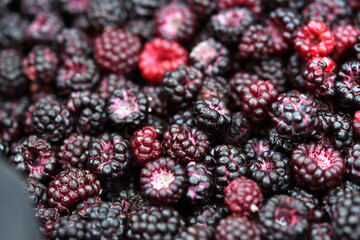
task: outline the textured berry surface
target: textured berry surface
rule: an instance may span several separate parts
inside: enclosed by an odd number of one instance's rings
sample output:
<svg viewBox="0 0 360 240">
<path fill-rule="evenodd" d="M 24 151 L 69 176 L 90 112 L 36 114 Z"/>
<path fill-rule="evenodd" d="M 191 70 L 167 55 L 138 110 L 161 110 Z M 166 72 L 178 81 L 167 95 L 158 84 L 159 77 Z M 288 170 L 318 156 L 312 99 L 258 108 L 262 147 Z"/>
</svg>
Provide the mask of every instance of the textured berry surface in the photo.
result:
<svg viewBox="0 0 360 240">
<path fill-rule="evenodd" d="M 49 183 L 48 193 L 49 199 L 49 205 L 56 208 L 59 212 L 63 213 L 68 211 L 70 207 L 79 201 L 87 198 L 96 196 L 100 191 L 101 187 L 100 185 L 100 181 L 96 179 L 95 175 L 90 172 L 91 171 L 72 168 L 72 169 L 61 172 Z"/>
<path fill-rule="evenodd" d="M 227 239 L 237 239 L 242 240 L 249 239 L 260 240 L 261 238 L 261 231 L 257 224 L 249 220 L 245 217 L 235 216 L 237 215 L 231 215 L 221 220 L 217 226 L 216 227 L 214 234 L 214 239 L 216 240 Z"/>
<path fill-rule="evenodd" d="M 187 170 L 188 186 L 186 193 L 187 199 L 193 204 L 197 204 L 201 205 L 209 201 L 212 195 L 213 191 L 213 183 L 212 174 L 209 170 L 208 171 L 205 164 L 193 162 L 188 162 L 186 170 Z"/>
</svg>

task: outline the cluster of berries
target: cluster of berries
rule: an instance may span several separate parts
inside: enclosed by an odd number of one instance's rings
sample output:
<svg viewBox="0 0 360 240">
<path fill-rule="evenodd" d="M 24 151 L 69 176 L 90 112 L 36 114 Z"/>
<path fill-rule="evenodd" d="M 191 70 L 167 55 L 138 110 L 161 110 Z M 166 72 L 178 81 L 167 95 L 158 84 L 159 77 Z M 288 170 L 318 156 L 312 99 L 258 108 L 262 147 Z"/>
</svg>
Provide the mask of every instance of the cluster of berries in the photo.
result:
<svg viewBox="0 0 360 240">
<path fill-rule="evenodd" d="M 142 239 L 193 240 L 258 239 L 360 239 L 360 5 L 357 0 L 43 0 L 0 0 L 0 153 L 8 157 L 10 165 L 23 174 L 25 188 L 43 239 Z"/>
</svg>

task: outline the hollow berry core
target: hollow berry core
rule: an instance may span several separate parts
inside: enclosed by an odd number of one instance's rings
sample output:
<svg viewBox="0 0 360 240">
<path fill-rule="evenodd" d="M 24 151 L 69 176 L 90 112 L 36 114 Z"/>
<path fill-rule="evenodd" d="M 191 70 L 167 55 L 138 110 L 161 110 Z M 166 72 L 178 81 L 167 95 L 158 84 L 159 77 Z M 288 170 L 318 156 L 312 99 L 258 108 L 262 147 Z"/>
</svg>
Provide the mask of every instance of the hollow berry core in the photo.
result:
<svg viewBox="0 0 360 240">
<path fill-rule="evenodd" d="M 151 178 L 151 183 L 154 188 L 154 189 L 159 190 L 163 189 L 168 188 L 171 183 L 175 180 L 175 176 L 172 174 L 168 172 L 164 171 L 159 171 L 161 172 L 154 172 Z"/>
</svg>

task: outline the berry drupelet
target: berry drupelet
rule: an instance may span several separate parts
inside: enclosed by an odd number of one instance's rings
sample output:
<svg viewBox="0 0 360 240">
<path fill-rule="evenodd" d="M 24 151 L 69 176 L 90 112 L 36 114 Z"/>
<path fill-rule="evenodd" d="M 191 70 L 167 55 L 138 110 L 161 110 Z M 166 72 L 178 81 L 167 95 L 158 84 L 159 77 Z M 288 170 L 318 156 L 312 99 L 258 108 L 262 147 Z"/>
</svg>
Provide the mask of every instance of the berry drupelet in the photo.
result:
<svg viewBox="0 0 360 240">
<path fill-rule="evenodd" d="M 147 85 L 142 88 L 143 91 L 147 96 L 149 104 L 149 113 L 152 113 L 158 116 L 167 116 L 168 114 L 172 112 L 172 111 L 169 106 L 171 104 L 169 104 L 161 86 L 153 85 Z"/>
<path fill-rule="evenodd" d="M 251 163 L 249 168 L 252 180 L 256 181 L 264 193 L 275 193 L 287 191 L 290 185 L 291 177 L 289 165 L 290 161 L 285 155 L 280 152 L 273 150 L 268 150 L 257 156 Z"/>
<path fill-rule="evenodd" d="M 176 2 L 173 2 L 169 4 L 156 10 L 154 14 L 154 21 L 156 25 L 156 29 L 157 35 L 163 38 L 179 42 L 185 42 L 190 39 L 195 32 L 196 28 L 196 16 L 190 9 L 187 5 Z"/>
<path fill-rule="evenodd" d="M 175 70 L 171 71 L 167 71 L 164 75 L 162 82 L 162 90 L 167 99 L 176 106 L 182 107 L 187 105 L 196 99 L 198 93 L 202 87 L 203 83 L 203 76 L 201 71 L 191 66 L 181 65 Z"/>
<path fill-rule="evenodd" d="M 315 101 L 308 95 L 301 93 L 296 90 L 290 92 L 282 94 L 278 98 L 276 102 L 272 103 L 270 109 L 270 113 L 272 117 L 272 122 L 280 136 L 290 139 L 295 139 L 299 137 L 307 137 L 313 135 L 315 130 L 318 126 L 319 122 L 318 117 L 318 108 Z"/>
<path fill-rule="evenodd" d="M 176 240 L 207 240 L 212 239 L 213 229 L 214 228 L 199 226 L 188 226 L 181 228 L 181 229 L 175 239 Z"/>
<path fill-rule="evenodd" d="M 40 207 L 35 209 L 34 212 L 35 219 L 36 219 L 39 226 L 39 228 L 41 235 L 45 238 L 51 238 L 51 234 L 54 228 L 54 224 L 59 221 L 60 215 L 56 209 L 52 208 L 46 208 L 42 206 Z"/>
<path fill-rule="evenodd" d="M 223 101 L 223 102 L 228 103 L 228 93 L 227 82 L 225 78 L 218 76 L 205 77 L 202 89 L 200 90 L 200 94 L 198 95 L 198 99 L 207 99 L 209 100 L 214 97 L 214 98 L 218 98 Z"/>
<path fill-rule="evenodd" d="M 328 30 L 326 24 L 320 21 L 314 21 L 310 21 L 297 32 L 294 41 L 294 47 L 298 52 L 304 59 L 311 59 L 312 57 L 325 56 L 329 55 L 333 51 L 334 47 L 334 38 L 331 31 Z"/>
<path fill-rule="evenodd" d="M 246 216 L 250 216 L 258 211 L 263 201 L 263 196 L 261 191 L 257 183 L 249 179 L 242 178 L 238 178 L 231 181 L 229 185 L 225 187 L 224 191 L 225 199 L 225 203 L 232 213 Z"/>
<path fill-rule="evenodd" d="M 301 187 L 312 190 L 322 190 L 330 188 L 341 182 L 345 167 L 344 161 L 340 152 L 330 147 L 326 147 L 320 143 L 311 143 L 307 144 L 299 144 L 292 153 L 290 165 L 295 179 Z"/>
<path fill-rule="evenodd" d="M 305 81 L 305 87 L 316 95 L 321 97 L 330 98 L 334 97 L 336 92 L 335 87 L 335 83 L 337 70 L 334 61 L 329 57 L 315 57 L 308 61 L 306 66 L 303 72 L 303 77 Z"/>
<path fill-rule="evenodd" d="M 144 197 L 140 192 L 131 188 L 127 188 L 120 191 L 119 194 L 114 197 L 114 202 L 119 202 L 122 207 L 123 211 L 125 211 L 128 215 L 134 212 L 138 212 L 143 209 L 144 209 L 149 206 L 150 206 L 150 204 Z"/>
<path fill-rule="evenodd" d="M 218 98 L 212 97 L 211 99 L 207 99 L 201 100 L 196 101 L 194 105 L 194 114 L 197 120 L 197 126 L 202 129 L 208 133 L 216 133 L 227 127 L 231 121 L 231 115 L 230 111 L 226 106 L 224 102 Z"/>
<path fill-rule="evenodd" d="M 186 49 L 176 42 L 161 38 L 156 38 L 146 43 L 141 53 L 138 67 L 141 72 L 144 79 L 151 83 L 156 84 L 160 84 L 162 80 L 163 76 L 165 72 L 171 70 L 175 70 L 179 66 L 187 63 L 188 57 L 188 53 Z"/>
<path fill-rule="evenodd" d="M 303 14 L 303 21 L 306 23 L 312 20 L 315 21 L 319 21 L 323 22 L 328 26 L 330 26 L 337 22 L 338 20 L 335 14 L 326 3 L 315 0 L 317 1 L 310 2 L 304 7 L 302 12 Z"/>
<path fill-rule="evenodd" d="M 73 133 L 62 142 L 59 149 L 57 154 L 58 160 L 61 165 L 62 169 L 65 170 L 69 169 L 72 167 L 78 168 L 85 169 L 87 164 L 88 159 L 88 155 L 87 150 L 88 150 L 93 139 L 93 137 L 88 135 L 84 135 L 76 133 Z"/>
<path fill-rule="evenodd" d="M 300 27 L 301 23 L 301 16 L 294 10 L 286 8 L 278 8 L 269 13 L 269 18 L 271 22 L 270 24 L 275 31 L 279 31 L 279 34 L 283 40 L 287 43 L 291 43 L 293 41 L 295 34 L 296 30 Z"/>
<path fill-rule="evenodd" d="M 354 114 L 354 119 L 352 121 L 352 127 L 355 133 L 355 137 L 357 141 L 358 140 L 360 139 L 360 111 L 356 111 Z"/>
<path fill-rule="evenodd" d="M 184 165 L 185 165 L 191 161 L 199 161 L 205 156 L 207 152 L 210 147 L 210 144 L 206 133 L 196 128 L 192 128 L 185 125 L 181 125 L 174 124 L 169 127 L 169 129 L 163 133 L 163 141 L 162 145 L 165 153 L 173 159 L 178 161 Z"/>
<path fill-rule="evenodd" d="M 7 142 L 6 142 L 2 139 L 0 137 L 0 154 L 7 156 L 9 154 L 10 150 L 8 145 Z"/>
<path fill-rule="evenodd" d="M 10 12 L 8 13 L 3 13 L 3 11 L 0 17 L 0 46 L 4 48 L 17 47 L 24 43 L 25 39 L 25 33 L 26 29 L 28 26 L 28 20 L 22 18 L 20 14 Z"/>
<path fill-rule="evenodd" d="M 68 212 L 70 207 L 79 201 L 83 200 L 87 198 L 97 196 L 101 189 L 100 181 L 96 179 L 95 175 L 90 172 L 91 171 L 73 168 L 68 170 L 60 172 L 49 184 L 48 191 L 49 205 L 57 209 L 61 213 Z"/>
<path fill-rule="evenodd" d="M 201 70 L 205 74 L 209 76 L 215 76 L 222 75 L 228 72 L 230 65 L 230 54 L 228 49 L 224 45 L 217 41 L 212 38 L 210 38 L 201 42 L 194 46 L 189 55 L 189 62 L 195 67 Z"/>
<path fill-rule="evenodd" d="M 333 228 L 329 223 L 325 222 L 320 222 L 322 223 L 312 223 L 310 227 L 310 231 L 309 236 L 311 239 L 328 240 L 333 239 L 335 236 Z"/>
<path fill-rule="evenodd" d="M 233 111 L 240 111 L 242 105 L 241 92 L 243 87 L 245 86 L 249 86 L 254 83 L 260 79 L 258 75 L 246 72 L 238 72 L 234 74 L 230 80 L 229 84 L 228 84 L 230 89 L 229 92 L 229 100 L 230 98 L 229 105 Z"/>
<path fill-rule="evenodd" d="M 255 159 L 258 156 L 264 153 L 265 152 L 270 150 L 270 148 L 269 144 L 267 140 L 263 139 L 252 138 L 252 139 L 247 140 L 245 144 L 242 147 L 242 153 L 245 154 L 246 159 L 250 161 Z"/>
<path fill-rule="evenodd" d="M 158 134 L 158 133 L 154 127 L 150 126 L 147 126 L 135 132 L 132 140 L 131 141 L 131 149 L 135 160 L 139 165 L 143 166 L 148 162 L 155 160 L 162 156 L 162 148 L 161 141 L 157 140 Z"/>
<path fill-rule="evenodd" d="M 309 224 L 307 218 L 307 214 L 308 214 L 306 206 L 299 200 L 297 200 L 286 195 L 275 195 L 269 199 L 261 209 L 259 216 L 259 221 L 261 225 L 263 236 L 267 236 L 267 239 L 271 240 L 276 239 L 280 240 L 289 239 L 303 239 L 306 235 L 309 228 Z"/>
<path fill-rule="evenodd" d="M 102 76 L 98 87 L 97 90 L 98 93 L 102 99 L 108 100 L 115 90 L 115 89 L 124 87 L 133 88 L 137 88 L 138 86 L 131 81 L 127 79 L 124 75 L 120 74 L 114 74 L 110 73 L 112 74 L 107 74 Z"/>
<path fill-rule="evenodd" d="M 262 234 L 260 228 L 256 222 L 252 221 L 245 217 L 235 215 L 231 215 L 221 220 L 217 226 L 214 232 L 214 240 L 232 239 L 245 240 L 249 239 L 258 240 L 262 239 Z"/>
<path fill-rule="evenodd" d="M 345 166 L 346 169 L 345 170 L 346 175 L 353 181 L 357 183 L 360 182 L 360 144 L 358 143 L 356 143 L 353 147 L 349 149 L 347 154 L 344 158 Z"/>
<path fill-rule="evenodd" d="M 31 135 L 13 145 L 11 151 L 10 161 L 14 166 L 15 168 L 29 177 L 34 178 L 40 181 L 46 180 L 56 172 L 56 166 L 57 162 L 53 151 L 52 146 L 48 141 L 35 135 Z"/>
<path fill-rule="evenodd" d="M 345 107 L 352 107 L 356 109 L 360 107 L 360 99 L 359 92 L 360 94 L 359 86 L 360 68 L 359 61 L 355 60 L 349 61 L 344 63 L 339 70 L 337 80 L 335 84 L 337 96 L 339 100 L 341 105 Z"/>
<path fill-rule="evenodd" d="M 183 193 L 186 186 L 186 170 L 180 164 L 169 158 L 161 157 L 156 160 L 149 162 L 142 168 L 140 176 L 140 180 L 141 190 L 144 196 L 151 201 L 156 204 L 165 203 L 172 203 L 176 202 L 181 198 Z"/>
<path fill-rule="evenodd" d="M 94 139 L 91 143 L 88 149 L 88 167 L 95 172 L 98 177 L 103 180 L 113 181 L 117 180 L 126 173 L 130 166 L 130 162 L 133 158 L 131 150 L 130 142 L 125 139 L 116 133 L 104 133 L 99 137 Z"/>
<path fill-rule="evenodd" d="M 141 91 L 137 89 L 133 89 L 129 87 L 122 87 L 114 90 L 113 94 L 109 97 L 107 105 L 107 112 L 111 121 L 115 126 L 120 128 L 127 127 L 136 127 L 140 125 L 145 119 L 148 111 L 148 99 L 146 95 Z"/>
<path fill-rule="evenodd" d="M 220 41 L 226 44 L 230 44 L 239 42 L 242 34 L 244 31 L 246 29 L 253 23 L 254 19 L 253 14 L 246 8 L 234 8 L 221 11 L 217 14 L 213 15 L 212 16 L 209 23 L 212 31 L 215 37 Z"/>
<path fill-rule="evenodd" d="M 103 203 L 103 200 L 98 196 L 94 197 L 90 197 L 80 201 L 77 203 L 72 207 L 71 206 L 72 211 L 71 214 L 76 214 L 82 217 L 86 217 L 87 215 L 86 209 L 90 207 L 93 207 L 99 204 L 99 203 Z"/>
<path fill-rule="evenodd" d="M 140 239 L 144 240 L 161 239 L 175 239 L 175 237 L 179 232 L 181 228 L 185 226 L 185 223 L 178 211 L 169 207 L 153 207 L 147 211 L 140 211 L 136 213 L 129 217 L 128 222 L 128 230 L 126 234 L 128 239 Z"/>
<path fill-rule="evenodd" d="M 26 36 L 27 42 L 32 43 L 30 44 L 45 43 L 50 43 L 54 42 L 57 36 L 62 30 L 64 26 L 64 24 L 60 16 L 54 13 L 47 12 L 43 12 L 38 14 L 37 14 L 35 19 L 31 22 L 26 31 Z"/>
<path fill-rule="evenodd" d="M 21 125 L 19 121 L 18 121 L 14 115 L 13 117 L 11 111 L 0 110 L 0 139 L 1 139 L 5 142 L 10 143 L 17 139 L 21 134 Z"/>
<path fill-rule="evenodd" d="M 26 91 L 27 85 L 27 80 L 25 77 L 23 66 L 23 59 L 19 52 L 14 49 L 5 49 L 0 51 L 0 93 L 5 97 L 16 97 L 20 96 Z"/>
<path fill-rule="evenodd" d="M 185 124 L 189 127 L 194 128 L 192 127 L 196 127 L 196 120 L 194 116 L 193 117 L 193 113 L 192 109 L 187 109 L 185 110 L 179 111 L 169 118 L 169 124 L 177 124 L 181 126 Z"/>
<path fill-rule="evenodd" d="M 268 117 L 268 113 L 269 107 L 272 103 L 276 101 L 278 97 L 278 92 L 274 84 L 270 81 L 257 80 L 256 82 L 247 86 L 243 86 L 241 89 L 240 94 L 242 102 L 241 106 L 241 110 L 246 117 L 252 122 L 256 123 L 263 122 Z"/>
<path fill-rule="evenodd" d="M 101 31 L 107 27 L 114 27 L 121 26 L 124 22 L 127 16 L 126 12 L 122 5 L 120 1 L 106 0 L 89 0 L 88 7 L 87 15 L 89 20 L 91 24 L 97 31 Z"/>
<path fill-rule="evenodd" d="M 186 168 L 188 181 L 188 187 L 186 191 L 186 198 L 191 204 L 195 204 L 202 205 L 209 201 L 212 195 L 213 191 L 213 183 L 212 174 L 208 169 L 207 171 L 206 165 L 192 161 L 188 163 Z"/>
<path fill-rule="evenodd" d="M 24 70 L 26 75 L 30 80 L 35 81 L 39 83 L 47 83 L 53 80 L 56 74 L 59 62 L 56 54 L 50 47 L 44 46 L 39 45 L 32 49 L 32 50 L 24 60 Z"/>
<path fill-rule="evenodd" d="M 130 73 L 135 70 L 136 66 L 138 65 L 141 48 L 141 43 L 139 38 L 135 35 L 125 30 L 121 29 L 105 29 L 101 35 L 95 39 L 94 46 L 95 55 L 94 58 L 96 62 L 102 69 L 115 73 L 121 74 L 125 74 Z"/>
<path fill-rule="evenodd" d="M 99 79 L 99 73 L 95 64 L 93 60 L 89 58 L 74 56 L 75 57 L 65 59 L 63 63 L 59 68 L 56 79 L 56 85 L 62 94 L 68 94 L 73 91 L 90 90 L 98 83 Z"/>
<path fill-rule="evenodd" d="M 342 57 L 343 56 L 345 57 L 347 53 L 351 52 L 352 49 L 357 42 L 357 39 L 360 34 L 360 29 L 354 26 L 349 24 L 344 26 L 342 25 L 337 26 L 332 29 L 333 37 L 334 35 L 334 58 L 338 59 Z"/>
<path fill-rule="evenodd" d="M 80 91 L 78 92 L 72 92 L 69 97 L 66 105 L 74 119 L 75 127 L 77 131 L 83 134 L 91 133 L 95 133 L 104 128 L 104 124 L 106 120 L 107 116 L 105 109 L 105 101 L 96 93 L 92 93 L 89 91 Z"/>
<path fill-rule="evenodd" d="M 86 239 L 121 239 L 124 235 L 126 227 L 126 222 L 127 218 L 122 208 L 119 203 L 112 203 L 106 202 L 104 203 L 98 203 L 94 206 L 90 206 L 85 209 L 86 223 L 85 227 L 86 235 Z"/>
<path fill-rule="evenodd" d="M 36 133 L 52 142 L 59 142 L 63 138 L 70 134 L 73 128 L 72 125 L 72 118 L 68 109 L 64 107 L 54 98 L 50 96 L 46 96 L 40 99 L 34 104 L 35 108 L 31 115 L 31 120 L 34 129 Z"/>
</svg>

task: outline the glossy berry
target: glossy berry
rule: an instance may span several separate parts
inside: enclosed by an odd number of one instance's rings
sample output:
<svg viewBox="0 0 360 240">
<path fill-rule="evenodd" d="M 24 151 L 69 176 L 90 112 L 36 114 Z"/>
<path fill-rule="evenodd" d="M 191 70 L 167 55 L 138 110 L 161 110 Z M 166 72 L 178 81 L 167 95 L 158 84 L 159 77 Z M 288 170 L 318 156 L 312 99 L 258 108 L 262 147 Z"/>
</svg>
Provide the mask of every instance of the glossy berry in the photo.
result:
<svg viewBox="0 0 360 240">
<path fill-rule="evenodd" d="M 354 115 L 354 119 L 352 121 L 352 127 L 354 130 L 356 139 L 360 139 L 360 111 L 356 111 Z"/>
<path fill-rule="evenodd" d="M 85 57 L 88 55 L 90 47 L 88 41 L 87 41 L 85 33 L 80 30 L 81 29 L 71 28 L 65 28 L 67 29 L 63 29 L 57 36 L 56 39 L 56 43 L 59 49 L 61 49 L 60 55 L 62 59 L 71 58 L 75 56 L 81 57 L 79 56 Z"/>
<path fill-rule="evenodd" d="M 360 92 L 359 89 L 359 84 L 358 79 L 360 75 L 360 70 L 359 62 L 355 60 L 349 61 L 344 63 L 339 70 L 337 80 L 335 84 L 336 90 L 337 95 L 341 105 L 345 107 L 351 107 L 358 108 L 360 105 L 360 96 L 358 96 Z"/>
<path fill-rule="evenodd" d="M 113 93 L 110 97 L 107 104 L 107 112 L 111 121 L 115 126 L 120 128 L 125 127 L 134 127 L 138 126 L 145 120 L 148 109 L 148 101 L 147 97 L 143 92 L 136 89 L 132 89 L 128 87 L 116 88 Z"/>
<path fill-rule="evenodd" d="M 253 23 L 254 19 L 253 14 L 246 8 L 232 8 L 234 9 L 229 9 L 221 11 L 217 14 L 212 15 L 210 22 L 211 29 L 217 39 L 222 42 L 226 44 L 230 44 L 234 43 L 239 42 L 240 38 L 244 31 L 246 29 Z"/>
<path fill-rule="evenodd" d="M 91 170 L 95 172 L 98 177 L 103 180 L 112 181 L 118 180 L 122 176 L 126 174 L 130 166 L 130 162 L 133 158 L 131 152 L 130 142 L 125 139 L 116 133 L 111 134 L 109 133 L 104 133 L 99 137 L 94 139 L 91 143 L 88 150 L 88 165 Z"/>
<path fill-rule="evenodd" d="M 191 161 L 200 161 L 206 154 L 210 146 L 209 140 L 207 135 L 202 131 L 196 128 L 191 128 L 186 125 L 181 126 L 176 124 L 174 124 L 169 127 L 169 129 L 163 133 L 163 148 L 166 154 L 172 158 L 172 159 L 176 160 L 185 165 Z"/>
<path fill-rule="evenodd" d="M 296 147 L 293 151 L 290 164 L 292 169 L 293 174 L 299 185 L 305 188 L 313 190 L 321 190 L 333 187 L 339 183 L 345 170 L 345 164 L 340 152 L 335 150 L 332 148 L 323 146 L 321 143 L 311 143 L 307 144 L 301 144 Z"/>
<path fill-rule="evenodd" d="M 242 144 L 247 141 L 250 136 L 252 128 L 249 121 L 247 119 L 241 112 L 234 112 L 232 115 L 231 119 L 232 119 L 230 126 L 227 127 L 224 133 L 224 142 L 227 144 L 235 145 Z"/>
<path fill-rule="evenodd" d="M 347 154 L 344 158 L 345 165 L 346 169 L 345 168 L 346 175 L 350 178 L 355 182 L 359 182 L 360 180 L 360 144 L 356 143 L 352 148 L 350 148 Z"/>
<path fill-rule="evenodd" d="M 173 41 L 168 40 L 160 38 L 156 38 L 151 41 L 146 43 L 140 55 L 139 65 L 138 66 L 144 78 L 151 83 L 156 84 L 160 84 L 162 79 L 165 72 L 169 70 L 175 70 L 179 66 L 187 63 L 188 55 L 188 51 L 179 44 Z"/>
<path fill-rule="evenodd" d="M 100 185 L 100 181 L 96 179 L 95 175 L 90 172 L 91 171 L 73 168 L 68 170 L 61 172 L 49 183 L 48 193 L 49 199 L 49 205 L 56 208 L 61 213 L 69 211 L 69 208 L 79 201 L 87 198 L 96 196 L 100 191 L 101 187 Z"/>
<path fill-rule="evenodd" d="M 53 151 L 52 146 L 48 141 L 35 135 L 31 135 L 15 144 L 14 145 L 11 150 L 10 162 L 14 165 L 15 168 L 29 177 L 34 178 L 40 181 L 43 181 L 54 175 L 56 171 L 56 166 L 57 162 Z"/>
<path fill-rule="evenodd" d="M 216 76 L 225 74 L 229 70 L 230 66 L 229 50 L 226 47 L 226 46 L 217 41 L 212 38 L 210 38 L 197 44 L 191 51 L 189 55 L 189 62 L 199 69 L 207 75 L 212 76 Z"/>
<path fill-rule="evenodd" d="M 194 109 L 194 114 L 197 120 L 197 126 L 202 129 L 209 133 L 215 133 L 223 129 L 230 124 L 231 120 L 231 115 L 229 110 L 226 106 L 226 104 L 219 99 L 214 97 L 210 98 L 212 99 L 199 100 L 195 102 Z"/>
<path fill-rule="evenodd" d="M 238 178 L 231 181 L 229 185 L 225 187 L 224 192 L 225 198 L 225 202 L 227 206 L 233 213 L 242 215 L 246 216 L 250 216 L 258 211 L 263 200 L 263 196 L 261 191 L 257 183 L 249 179 L 242 178 Z"/>
<path fill-rule="evenodd" d="M 140 178 L 141 191 L 142 191 L 144 196 L 154 203 L 156 204 L 163 203 L 170 203 L 177 202 L 181 198 L 185 188 L 186 184 L 186 172 L 184 168 L 180 164 L 169 158 L 162 157 L 158 159 L 147 163 L 141 171 Z"/>
<path fill-rule="evenodd" d="M 158 158 L 162 156 L 162 149 L 161 142 L 157 139 L 158 135 L 158 133 L 154 127 L 150 126 L 147 126 L 135 132 L 134 135 L 133 139 L 131 141 L 131 147 L 134 158 L 138 163 L 139 165 L 144 166 L 147 162 L 158 159 Z"/>
<path fill-rule="evenodd" d="M 223 205 L 214 203 L 215 204 L 207 204 L 196 209 L 194 211 L 189 217 L 188 220 L 189 225 L 193 226 L 214 227 L 216 226 L 219 221 L 229 215 L 229 210 L 224 206 Z"/>
<path fill-rule="evenodd" d="M 27 178 L 25 181 L 24 185 L 24 189 L 26 190 L 29 200 L 29 203 L 34 207 L 36 207 L 40 205 L 47 205 L 48 198 L 47 193 L 47 187 L 43 184 L 37 180 L 33 178 Z"/>
<path fill-rule="evenodd" d="M 308 59 L 312 58 L 312 57 L 325 56 L 329 55 L 334 49 L 334 38 L 331 32 L 327 28 L 326 23 L 319 21 L 310 21 L 297 32 L 294 41 L 294 47 L 299 53 L 303 58 Z"/>
<path fill-rule="evenodd" d="M 187 171 L 188 185 L 186 192 L 186 197 L 189 202 L 193 204 L 197 204 L 201 205 L 209 201 L 212 195 L 213 191 L 213 184 L 212 173 L 207 169 L 205 164 L 193 162 L 189 162 L 186 168 Z"/>
<path fill-rule="evenodd" d="M 132 72 L 136 67 L 139 61 L 139 57 L 141 49 L 141 44 L 140 40 L 137 36 L 130 33 L 125 30 L 121 29 L 106 29 L 100 36 L 95 39 L 94 46 L 95 56 L 94 58 L 97 64 L 102 68 L 111 72 L 116 73 L 124 74 Z"/>
</svg>

